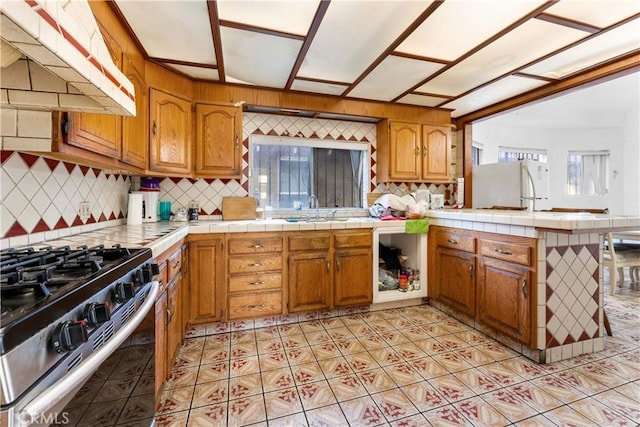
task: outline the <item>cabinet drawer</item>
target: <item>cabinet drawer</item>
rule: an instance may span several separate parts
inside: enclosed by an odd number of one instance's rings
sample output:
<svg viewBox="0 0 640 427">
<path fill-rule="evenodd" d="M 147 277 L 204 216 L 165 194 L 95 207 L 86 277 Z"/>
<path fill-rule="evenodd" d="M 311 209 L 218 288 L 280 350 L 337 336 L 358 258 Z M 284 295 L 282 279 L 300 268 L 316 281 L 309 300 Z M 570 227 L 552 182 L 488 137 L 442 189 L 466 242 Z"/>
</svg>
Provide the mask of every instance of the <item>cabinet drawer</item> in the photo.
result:
<svg viewBox="0 0 640 427">
<path fill-rule="evenodd" d="M 326 233 L 318 234 L 306 233 L 302 235 L 293 235 L 288 237 L 288 247 L 289 251 L 323 250 L 329 250 L 330 246 L 330 234 Z"/>
<path fill-rule="evenodd" d="M 228 319 L 233 320 L 282 314 L 283 301 L 282 298 L 282 292 L 276 291 L 274 292 L 267 292 L 235 295 L 229 296 L 228 311 Z"/>
<path fill-rule="evenodd" d="M 269 289 L 282 289 L 282 274 L 267 274 L 265 275 L 233 276 L 228 278 L 228 293 L 252 291 L 259 291 Z"/>
<path fill-rule="evenodd" d="M 336 232 L 334 239 L 334 246 L 336 249 L 356 247 L 372 247 L 372 234 L 360 232 L 356 233 L 353 232 L 341 233 Z"/>
<path fill-rule="evenodd" d="M 438 246 L 451 248 L 466 252 L 473 253 L 475 252 L 475 238 L 464 234 L 447 231 L 439 231 L 436 235 L 436 242 Z"/>
<path fill-rule="evenodd" d="M 273 255 L 275 256 L 247 257 L 229 257 L 229 267 L 228 272 L 229 274 L 244 273 L 251 273 L 282 270 L 283 264 L 282 255 Z"/>
<path fill-rule="evenodd" d="M 182 266 L 182 251 L 183 250 L 179 249 L 167 258 L 167 281 L 170 282 L 180 270 Z"/>
<path fill-rule="evenodd" d="M 524 265 L 531 265 L 531 259 L 532 247 L 527 245 L 486 239 L 481 239 L 479 242 L 479 254 L 488 257 Z"/>
<path fill-rule="evenodd" d="M 230 238 L 228 242 L 228 251 L 229 255 L 240 254 L 267 253 L 282 252 L 283 246 L 282 237 L 263 237 L 255 236 L 257 237 L 237 238 Z"/>
</svg>

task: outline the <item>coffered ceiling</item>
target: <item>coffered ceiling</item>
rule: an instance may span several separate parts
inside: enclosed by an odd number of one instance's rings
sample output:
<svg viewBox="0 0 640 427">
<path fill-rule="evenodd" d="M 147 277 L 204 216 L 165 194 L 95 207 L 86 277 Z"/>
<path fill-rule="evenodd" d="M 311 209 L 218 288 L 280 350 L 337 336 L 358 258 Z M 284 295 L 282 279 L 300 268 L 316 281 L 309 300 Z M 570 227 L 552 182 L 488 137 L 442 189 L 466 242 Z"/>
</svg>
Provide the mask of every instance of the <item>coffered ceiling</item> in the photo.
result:
<svg viewBox="0 0 640 427">
<path fill-rule="evenodd" d="M 558 1 L 512 0 L 468 0 L 424 1 L 410 0 L 216 0 L 154 1 L 116 0 L 113 4 L 149 59 L 194 79 L 267 88 L 450 109 L 454 119 L 531 90 L 553 84 L 606 65 L 609 61 L 640 53 L 640 0 L 566 0 Z"/>
</svg>

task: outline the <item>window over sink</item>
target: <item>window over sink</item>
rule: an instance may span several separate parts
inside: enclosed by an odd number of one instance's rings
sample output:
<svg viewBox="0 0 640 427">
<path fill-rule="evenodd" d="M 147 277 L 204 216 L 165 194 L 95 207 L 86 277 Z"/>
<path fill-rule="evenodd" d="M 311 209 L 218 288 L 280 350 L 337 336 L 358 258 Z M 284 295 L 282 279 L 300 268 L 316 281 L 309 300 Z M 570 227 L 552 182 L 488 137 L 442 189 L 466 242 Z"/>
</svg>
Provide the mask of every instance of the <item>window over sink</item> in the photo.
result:
<svg viewBox="0 0 640 427">
<path fill-rule="evenodd" d="M 318 198 L 319 206 L 323 208 L 360 208 L 364 206 L 369 160 L 369 145 L 365 143 L 314 139 L 279 137 L 260 135 L 251 135 L 249 149 L 249 193 L 259 201 L 259 206 L 271 206 L 276 209 L 292 209 L 309 207 L 309 199 L 313 194 Z"/>
</svg>

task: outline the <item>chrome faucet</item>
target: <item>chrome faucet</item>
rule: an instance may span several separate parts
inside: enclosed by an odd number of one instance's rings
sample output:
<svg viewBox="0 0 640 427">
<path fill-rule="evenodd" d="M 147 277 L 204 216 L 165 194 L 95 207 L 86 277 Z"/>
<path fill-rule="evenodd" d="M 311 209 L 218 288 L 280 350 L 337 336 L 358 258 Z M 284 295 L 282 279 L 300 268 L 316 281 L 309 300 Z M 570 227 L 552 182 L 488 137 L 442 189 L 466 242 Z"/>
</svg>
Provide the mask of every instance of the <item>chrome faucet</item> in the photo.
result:
<svg viewBox="0 0 640 427">
<path fill-rule="evenodd" d="M 313 202 L 315 201 L 316 220 L 319 220 L 319 202 L 317 196 L 313 194 L 311 194 L 308 200 L 309 204 L 309 208 L 312 209 L 314 208 L 314 204 Z"/>
</svg>

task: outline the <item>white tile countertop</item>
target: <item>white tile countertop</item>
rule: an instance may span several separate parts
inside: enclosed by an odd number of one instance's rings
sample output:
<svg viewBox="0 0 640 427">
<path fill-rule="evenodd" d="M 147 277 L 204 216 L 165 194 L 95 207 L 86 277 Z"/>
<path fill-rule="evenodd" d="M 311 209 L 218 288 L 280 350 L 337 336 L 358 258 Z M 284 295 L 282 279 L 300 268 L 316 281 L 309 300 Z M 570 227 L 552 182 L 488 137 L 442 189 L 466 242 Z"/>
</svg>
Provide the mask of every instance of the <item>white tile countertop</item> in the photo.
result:
<svg viewBox="0 0 640 427">
<path fill-rule="evenodd" d="M 403 227 L 404 221 L 383 221 L 367 217 L 359 217 L 316 222 L 301 220 L 293 223 L 291 219 L 272 219 L 229 221 L 216 220 L 194 222 L 166 222 L 148 223 L 134 226 L 118 225 L 30 245 L 35 247 L 68 245 L 74 247 L 84 244 L 90 246 L 101 244 L 108 246 L 119 244 L 125 247 L 150 247 L 155 257 L 189 234 L 230 233 L 240 232 L 293 231 L 326 230 L 364 228 Z M 509 226 L 523 228 L 534 231 L 535 229 L 554 230 L 565 232 L 587 232 L 591 230 L 617 230 L 622 231 L 640 229 L 640 216 L 614 216 L 601 214 L 533 212 L 475 209 L 446 209 L 428 211 L 429 224 L 474 229 L 480 223 L 496 225 L 496 232 L 509 233 Z"/>
</svg>

